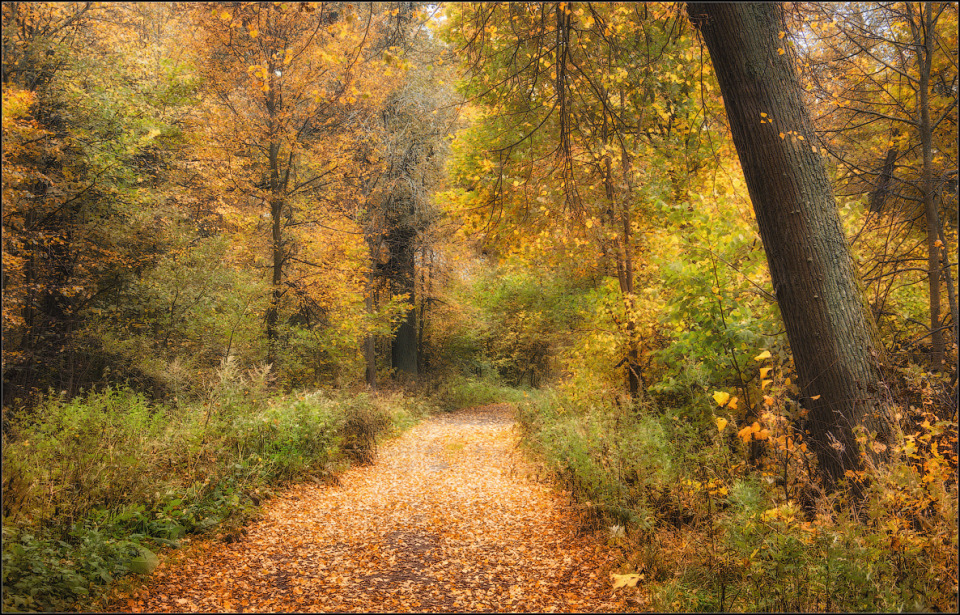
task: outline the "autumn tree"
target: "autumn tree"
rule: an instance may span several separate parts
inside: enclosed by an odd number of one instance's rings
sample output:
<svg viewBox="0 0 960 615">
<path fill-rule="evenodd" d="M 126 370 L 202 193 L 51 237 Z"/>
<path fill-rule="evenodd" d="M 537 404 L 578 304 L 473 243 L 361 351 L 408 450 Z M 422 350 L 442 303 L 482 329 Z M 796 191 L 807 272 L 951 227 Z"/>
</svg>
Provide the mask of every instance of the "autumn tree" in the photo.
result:
<svg viewBox="0 0 960 615">
<path fill-rule="evenodd" d="M 158 193 L 165 165 L 176 148 L 179 116 L 191 88 L 187 80 L 169 65 L 146 68 L 134 60 L 136 18 L 122 5 L 101 6 L 90 3 L 9 3 L 3 5 L 4 183 L 3 187 L 4 271 L 4 392 L 6 401 L 37 388 L 55 387 L 70 394 L 92 382 L 99 382 L 111 367 L 115 378 L 149 381 L 140 365 L 92 332 L 99 315 L 116 309 L 116 294 L 151 267 L 157 254 L 165 252 L 170 235 L 160 213 Z"/>
<path fill-rule="evenodd" d="M 352 117 L 362 106 L 359 85 L 368 99 L 389 89 L 389 80 L 374 81 L 378 60 L 366 57 L 377 17 L 372 8 L 358 9 L 330 3 L 251 3 L 230 5 L 208 4 L 192 9 L 197 36 L 195 54 L 204 79 L 205 101 L 197 125 L 203 135 L 196 151 L 214 209 L 226 207 L 242 216 L 251 211 L 268 221 L 270 300 L 264 316 L 270 364 L 278 361 L 284 299 L 304 311 L 323 288 L 307 289 L 308 272 L 321 264 L 311 257 L 311 249 L 323 235 L 321 228 L 335 226 L 326 214 L 356 207 L 360 200 L 349 178 L 359 176 L 354 150 Z M 362 245 L 352 241 L 352 251 Z"/>
<path fill-rule="evenodd" d="M 847 471 L 859 467 L 859 451 L 854 428 L 862 425 L 885 440 L 890 402 L 882 377 L 883 353 L 870 312 L 860 289 L 821 152 L 814 142 L 814 135 L 785 38 L 783 7 L 770 4 L 691 4 L 687 6 L 690 18 L 703 36 L 714 67 L 769 264 L 774 289 L 795 361 L 803 403 L 809 408 L 809 432 L 827 483 L 835 485 Z"/>
<path fill-rule="evenodd" d="M 441 67 L 443 46 L 428 37 L 425 24 L 430 14 L 402 4 L 393 10 L 382 34 L 387 70 L 402 72 L 402 80 L 388 96 L 379 112 L 370 118 L 367 128 L 371 137 L 371 154 L 380 164 L 372 166 L 366 185 L 363 222 L 371 256 L 371 283 L 368 292 L 372 306 L 383 293 L 406 296 L 409 306 L 390 342 L 390 366 L 409 375 L 417 375 L 423 367 L 422 347 L 433 271 L 434 225 L 440 213 L 433 196 L 442 181 L 447 147 L 445 137 L 450 133 L 456 112 L 451 85 L 442 81 L 450 71 Z M 367 382 L 373 387 L 376 382 L 376 363 L 372 337 L 367 343 Z"/>
<path fill-rule="evenodd" d="M 816 127 L 822 142 L 839 164 L 838 195 L 863 201 L 867 208 L 866 226 L 855 237 L 863 244 L 875 241 L 861 250 L 866 256 L 862 267 L 877 318 L 893 329 L 893 340 L 915 319 L 899 312 L 894 297 L 923 278 L 915 274 L 925 268 L 928 323 L 925 330 L 897 342 L 901 349 L 928 343 L 930 365 L 939 370 L 944 365 L 946 332 L 952 327 L 956 344 L 957 299 L 950 255 L 955 253 L 957 158 L 957 8 L 955 3 L 814 4 L 802 10 L 805 26 L 818 43 L 805 49 L 803 77 L 817 116 Z M 943 285 L 946 289 L 952 324 L 946 323 L 942 313 Z M 923 242 L 913 239 L 919 230 L 926 236 Z M 918 267 L 918 259 L 926 260 L 926 267 Z"/>
<path fill-rule="evenodd" d="M 475 148 L 459 167 L 458 179 L 468 194 L 468 213 L 484 207 L 485 221 L 471 213 L 475 229 L 495 238 L 509 251 L 535 250 L 546 260 L 556 255 L 576 260 L 581 272 L 596 271 L 616 276 L 625 316 L 617 321 L 622 347 L 620 362 L 629 392 L 636 397 L 645 388 L 640 363 L 650 323 L 640 316 L 635 295 L 642 277 L 642 253 L 655 201 L 684 201 L 689 184 L 703 165 L 702 98 L 698 99 L 699 84 L 685 69 L 698 53 L 678 14 L 666 5 L 544 3 L 536 5 L 469 4 L 449 8 L 447 34 L 464 52 L 472 79 L 464 84 L 464 94 L 481 113 L 469 138 Z"/>
</svg>

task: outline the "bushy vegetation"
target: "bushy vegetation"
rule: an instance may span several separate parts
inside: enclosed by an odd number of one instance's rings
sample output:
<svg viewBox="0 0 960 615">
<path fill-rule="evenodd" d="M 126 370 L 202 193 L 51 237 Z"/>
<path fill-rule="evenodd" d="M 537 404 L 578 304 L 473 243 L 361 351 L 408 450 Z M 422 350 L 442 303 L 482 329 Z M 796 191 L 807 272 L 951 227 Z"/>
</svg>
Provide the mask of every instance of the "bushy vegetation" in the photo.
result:
<svg viewBox="0 0 960 615">
<path fill-rule="evenodd" d="M 268 370 L 242 371 L 227 362 L 205 399 L 182 405 L 154 403 L 130 389 L 113 388 L 67 400 L 54 394 L 44 399 L 35 413 L 11 422 L 3 440 L 3 611 L 69 609 L 96 587 L 133 572 L 148 572 L 156 563 L 155 549 L 177 545 L 186 534 L 215 534 L 228 541 L 236 539 L 263 499 L 284 483 L 295 480 L 332 481 L 351 462 L 368 463 L 375 458 L 377 443 L 386 435 L 411 425 L 431 409 L 427 403 L 399 393 L 375 396 L 344 391 L 280 394 L 271 390 Z"/>
<path fill-rule="evenodd" d="M 887 446 L 861 434 L 866 469 L 849 477 L 848 489 L 829 494 L 820 490 L 810 473 L 815 464 L 802 443 L 802 435 L 788 425 L 789 400 L 777 394 L 757 422 L 724 418 L 718 399 L 728 406 L 732 398 L 707 397 L 718 415 L 705 418 L 673 409 L 659 409 L 653 404 L 624 404 L 611 397 L 582 400 L 555 391 L 521 404 L 519 414 L 527 445 L 559 484 L 569 490 L 595 523 L 608 529 L 611 543 L 623 551 L 622 573 L 636 574 L 655 611 L 846 611 L 951 610 L 956 604 L 957 544 L 956 421 L 939 419 L 922 405 L 903 408 L 897 439 Z M 866 448 L 887 452 L 885 461 L 876 464 Z"/>
</svg>

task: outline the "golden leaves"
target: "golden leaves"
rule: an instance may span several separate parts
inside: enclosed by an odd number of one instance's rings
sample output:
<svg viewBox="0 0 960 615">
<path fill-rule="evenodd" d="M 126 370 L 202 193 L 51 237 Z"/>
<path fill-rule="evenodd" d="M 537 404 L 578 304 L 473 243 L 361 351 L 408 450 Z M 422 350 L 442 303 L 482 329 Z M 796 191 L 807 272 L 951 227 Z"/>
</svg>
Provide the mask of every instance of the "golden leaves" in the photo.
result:
<svg viewBox="0 0 960 615">
<path fill-rule="evenodd" d="M 752 438 L 758 440 L 764 440 L 770 437 L 770 433 L 768 429 L 764 428 L 755 420 L 751 425 L 745 427 L 739 431 L 737 435 L 744 443 L 749 442 Z"/>
<path fill-rule="evenodd" d="M 614 580 L 613 590 L 625 587 L 635 587 L 640 580 L 644 579 L 644 575 L 640 574 L 613 574 L 611 575 Z"/>
<path fill-rule="evenodd" d="M 382 445 L 376 465 L 356 467 L 340 475 L 340 486 L 298 485 L 265 504 L 261 520 L 250 526 L 245 539 L 232 544 L 206 543 L 177 565 L 159 569 L 140 596 L 120 600 L 123 610 L 173 611 L 230 610 L 331 612 L 335 611 L 619 611 L 643 578 L 640 574 L 615 575 L 613 581 L 623 598 L 611 598 L 609 567 L 616 561 L 614 552 L 593 538 L 577 537 L 578 523 L 565 499 L 526 477 L 530 471 L 517 448 L 508 406 L 500 405 L 449 414 L 418 425 L 397 440 Z"/>
</svg>

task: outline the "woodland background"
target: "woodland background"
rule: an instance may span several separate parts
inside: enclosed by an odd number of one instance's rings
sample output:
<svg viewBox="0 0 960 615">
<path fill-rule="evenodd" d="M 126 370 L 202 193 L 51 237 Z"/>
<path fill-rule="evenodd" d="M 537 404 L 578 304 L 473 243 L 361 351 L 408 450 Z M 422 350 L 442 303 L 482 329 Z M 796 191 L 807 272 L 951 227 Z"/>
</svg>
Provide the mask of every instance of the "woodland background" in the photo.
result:
<svg viewBox="0 0 960 615">
<path fill-rule="evenodd" d="M 793 3 L 777 10 L 768 41 L 795 74 L 811 130 L 782 123 L 777 110 L 759 108 L 754 129 L 814 155 L 829 177 L 830 202 L 842 225 L 872 337 L 885 426 L 870 430 L 853 420 L 837 445 L 817 429 L 818 400 L 790 344 L 771 276 L 778 250 L 760 237 L 757 214 L 709 50 L 709 24 L 683 4 L 7 3 L 3 10 L 3 610 L 87 608 L 115 580 L 151 570 L 155 550 L 176 546 L 185 534 L 219 532 L 228 539 L 270 492 L 289 480 L 333 478 L 347 463 L 369 461 L 377 439 L 434 412 L 491 401 L 515 401 L 525 442 L 553 477 L 610 530 L 626 567 L 652 586 L 658 610 L 881 610 L 957 607 L 957 5 L 953 3 Z M 822 327 L 810 343 L 830 343 L 840 332 Z"/>
</svg>

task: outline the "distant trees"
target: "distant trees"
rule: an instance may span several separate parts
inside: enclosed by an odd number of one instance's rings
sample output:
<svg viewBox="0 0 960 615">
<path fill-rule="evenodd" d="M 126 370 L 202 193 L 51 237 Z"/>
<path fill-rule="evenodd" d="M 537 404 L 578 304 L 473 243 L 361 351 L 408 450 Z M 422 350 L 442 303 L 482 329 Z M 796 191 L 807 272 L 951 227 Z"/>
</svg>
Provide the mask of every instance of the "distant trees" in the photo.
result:
<svg viewBox="0 0 960 615">
<path fill-rule="evenodd" d="M 478 143 L 456 178 L 480 199 L 487 215 L 480 217 L 473 201 L 467 217 L 490 238 L 496 237 L 509 250 L 524 250 L 524 245 L 554 246 L 548 253 L 575 260 L 581 273 L 608 273 L 617 279 L 623 317 L 618 319 L 619 367 L 631 396 L 638 397 L 644 389 L 641 356 L 649 346 L 652 324 L 637 307 L 637 293 L 646 275 L 642 256 L 650 228 L 655 227 L 652 212 L 657 201 L 681 202 L 701 167 L 709 134 L 701 130 L 703 105 L 716 105 L 715 97 L 699 98 L 697 76 L 688 69 L 697 52 L 679 14 L 668 5 L 534 3 L 451 5 L 445 31 L 452 43 L 463 50 L 473 78 L 463 85 L 465 97 L 476 103 L 482 114 L 468 138 Z"/>
<path fill-rule="evenodd" d="M 838 162 L 838 193 L 843 199 L 864 199 L 868 214 L 855 239 L 864 245 L 861 267 L 875 314 L 896 340 L 897 352 L 926 348 L 930 367 L 943 370 L 947 342 L 957 343 L 956 263 L 950 257 L 956 254 L 957 203 L 957 115 L 958 93 L 957 3 L 899 2 L 881 3 L 814 4 L 803 10 L 803 26 L 819 43 L 805 49 L 801 74 L 818 117 L 816 125 L 821 142 Z M 925 280 L 927 325 L 918 331 L 917 318 L 900 318 L 909 288 Z M 945 286 L 949 316 L 942 313 Z"/>
<path fill-rule="evenodd" d="M 97 323 L 118 309 L 117 296 L 153 265 L 156 255 L 165 251 L 177 233 L 176 224 L 162 216 L 161 175 L 177 146 L 181 111 L 191 92 L 189 81 L 172 66 L 143 66 L 134 60 L 141 17 L 122 6 L 105 7 L 89 3 L 7 3 L 3 5 L 3 270 L 4 404 L 34 389 L 53 388 L 71 393 L 100 380 L 111 363 L 116 376 L 131 379 L 150 389 L 157 380 L 96 333 Z M 162 28 L 165 20 L 159 15 L 153 26 Z"/>
<path fill-rule="evenodd" d="M 412 284 L 430 215 L 425 214 L 430 182 L 438 178 L 444 144 L 432 137 L 430 85 L 400 91 L 411 63 L 398 50 L 400 30 L 424 30 L 426 17 L 412 4 L 351 7 L 337 3 L 217 3 L 195 4 L 127 3 L 7 3 L 3 5 L 3 257 L 4 400 L 8 402 L 51 387 L 73 394 L 83 387 L 121 381 L 162 395 L 199 384 L 197 379 L 234 354 L 246 364 L 268 360 L 284 386 L 362 379 L 361 342 L 372 334 L 391 339 L 400 317 L 400 283 Z M 407 265 L 396 286 L 365 314 L 368 275 L 382 253 L 365 242 L 365 211 L 383 205 L 393 212 L 376 230 L 378 238 L 412 229 L 414 240 L 390 256 Z M 369 201 L 370 179 L 383 176 L 393 199 Z M 398 215 L 404 205 L 416 202 L 415 217 Z M 407 135 L 407 151 L 392 147 Z M 429 63 L 429 50 L 417 62 Z"/>
</svg>

